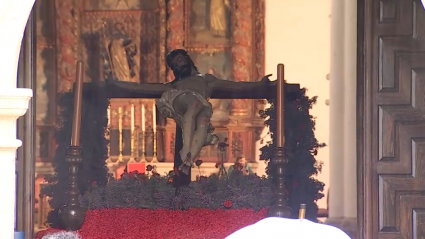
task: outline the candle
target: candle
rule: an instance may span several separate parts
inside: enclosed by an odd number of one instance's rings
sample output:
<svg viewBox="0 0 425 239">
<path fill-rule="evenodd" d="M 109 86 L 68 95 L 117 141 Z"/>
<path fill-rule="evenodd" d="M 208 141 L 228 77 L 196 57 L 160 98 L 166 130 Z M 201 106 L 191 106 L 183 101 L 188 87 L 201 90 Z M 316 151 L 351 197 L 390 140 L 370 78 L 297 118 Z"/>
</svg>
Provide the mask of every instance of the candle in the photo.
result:
<svg viewBox="0 0 425 239">
<path fill-rule="evenodd" d="M 111 125 L 111 111 L 110 106 L 108 106 L 107 113 L 108 122 L 108 126 Z"/>
<path fill-rule="evenodd" d="M 82 61 L 77 61 L 76 74 L 76 81 L 74 89 L 74 107 L 72 129 L 71 145 L 74 146 L 80 146 L 80 138 L 81 118 L 82 100 L 82 96 L 83 78 L 84 66 Z"/>
<path fill-rule="evenodd" d="M 141 118 L 142 128 L 142 132 L 145 132 L 145 107 L 142 103 Z"/>
<path fill-rule="evenodd" d="M 304 219 L 305 217 L 306 208 L 306 204 L 302 204 L 300 205 L 299 214 L 299 219 Z"/>
<path fill-rule="evenodd" d="M 134 109 L 135 111 L 134 107 L 134 104 L 131 104 L 131 132 L 134 132 L 135 124 Z"/>
<path fill-rule="evenodd" d="M 153 132 L 156 133 L 156 106 L 154 102 L 152 110 L 153 118 L 153 123 L 152 128 L 153 126 Z"/>
<path fill-rule="evenodd" d="M 284 147 L 285 142 L 284 125 L 284 65 L 282 64 L 278 64 L 277 69 L 277 81 L 276 102 L 276 147 Z"/>
</svg>

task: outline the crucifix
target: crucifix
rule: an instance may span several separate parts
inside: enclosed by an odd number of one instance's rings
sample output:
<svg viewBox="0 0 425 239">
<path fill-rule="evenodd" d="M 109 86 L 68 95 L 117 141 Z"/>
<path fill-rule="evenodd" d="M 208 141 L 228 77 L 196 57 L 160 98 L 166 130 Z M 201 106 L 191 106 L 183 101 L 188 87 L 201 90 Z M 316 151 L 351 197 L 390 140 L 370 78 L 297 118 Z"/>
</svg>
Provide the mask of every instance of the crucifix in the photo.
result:
<svg viewBox="0 0 425 239">
<path fill-rule="evenodd" d="M 159 111 L 163 116 L 173 118 L 176 122 L 176 137 L 174 159 L 174 166 L 180 172 L 175 182 L 177 187 L 190 183 L 190 171 L 193 161 L 203 146 L 217 143 L 218 138 L 213 133 L 214 129 L 210 123 L 212 112 L 211 106 L 208 101 L 210 98 L 221 99 L 276 99 L 276 110 L 277 132 L 275 132 L 276 146 L 274 156 L 271 162 L 276 173 L 276 195 L 275 202 L 269 209 L 269 216 L 290 217 L 291 210 L 286 204 L 287 198 L 284 179 L 284 167 L 286 160 L 284 145 L 284 129 L 283 125 L 284 107 L 284 100 L 290 95 L 296 94 L 300 89 L 299 84 L 285 84 L 283 76 L 283 64 L 278 64 L 278 81 L 272 81 L 268 79 L 270 75 L 263 77 L 261 81 L 253 82 L 238 82 L 219 79 L 212 75 L 200 74 L 186 51 L 178 48 L 167 55 L 167 64 L 175 74 L 175 79 L 168 83 L 144 83 L 126 82 L 115 80 L 107 80 L 104 84 L 94 83 L 84 83 L 84 89 L 89 91 L 100 86 L 108 98 L 150 98 L 157 99 L 156 104 Z"/>
<path fill-rule="evenodd" d="M 127 82 L 115 80 L 107 80 L 106 87 L 115 89 L 113 93 L 117 97 L 125 96 L 128 97 L 159 98 L 156 102 L 157 109 L 162 116 L 174 119 L 177 126 L 176 137 L 177 141 L 176 144 L 182 144 L 181 147 L 174 147 L 180 151 L 175 152 L 175 157 L 179 159 L 179 164 L 174 166 L 184 175 L 188 175 L 195 159 L 203 146 L 216 144 L 219 138 L 213 133 L 214 128 L 210 122 L 212 115 L 212 106 L 208 101 L 211 97 L 218 98 L 258 98 L 256 96 L 267 94 L 276 85 L 267 78 L 271 75 L 264 76 L 261 81 L 255 82 L 238 82 L 219 79 L 210 74 L 200 74 L 195 65 L 186 51 L 182 49 L 177 49 L 168 54 L 166 60 L 168 65 L 174 73 L 175 79 L 169 83 L 161 84 L 143 83 Z M 223 97 L 216 97 L 219 93 Z M 241 97 L 241 94 L 246 94 L 245 97 Z"/>
</svg>

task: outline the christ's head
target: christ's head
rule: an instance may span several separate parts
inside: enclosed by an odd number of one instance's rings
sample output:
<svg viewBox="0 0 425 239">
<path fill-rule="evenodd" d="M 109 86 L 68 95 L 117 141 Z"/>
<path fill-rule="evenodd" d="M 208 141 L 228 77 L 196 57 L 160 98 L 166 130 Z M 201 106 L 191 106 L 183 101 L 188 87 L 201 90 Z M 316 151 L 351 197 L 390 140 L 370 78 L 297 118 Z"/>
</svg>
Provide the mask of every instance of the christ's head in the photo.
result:
<svg viewBox="0 0 425 239">
<path fill-rule="evenodd" d="M 193 71 L 197 72 L 197 69 L 194 63 L 186 51 L 182 49 L 176 49 L 169 53 L 166 58 L 167 64 L 172 70 L 176 78 L 183 78 L 189 76 L 193 73 Z"/>
</svg>

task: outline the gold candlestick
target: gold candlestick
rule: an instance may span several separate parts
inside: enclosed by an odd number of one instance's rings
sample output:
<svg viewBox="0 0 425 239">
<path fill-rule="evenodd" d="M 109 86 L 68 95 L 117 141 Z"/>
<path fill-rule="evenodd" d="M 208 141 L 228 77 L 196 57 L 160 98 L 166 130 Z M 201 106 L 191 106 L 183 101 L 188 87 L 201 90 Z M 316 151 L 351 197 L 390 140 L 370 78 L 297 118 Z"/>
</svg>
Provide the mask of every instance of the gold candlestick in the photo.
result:
<svg viewBox="0 0 425 239">
<path fill-rule="evenodd" d="M 111 123 L 111 106 L 109 105 L 107 109 L 107 119 L 108 117 L 107 129 L 105 133 L 105 137 L 110 143 L 111 137 L 110 139 Z M 107 148 L 108 152 L 108 160 L 107 158 L 108 163 L 111 162 L 110 148 L 110 144 L 109 143 Z"/>
<path fill-rule="evenodd" d="M 140 142 L 141 140 L 140 144 L 141 142 L 141 162 L 146 162 L 146 158 L 145 145 L 145 131 L 142 130 L 141 133 Z"/>
<path fill-rule="evenodd" d="M 300 205 L 299 214 L 299 219 L 304 219 L 305 217 L 306 208 L 306 204 L 302 204 Z"/>
<path fill-rule="evenodd" d="M 130 147 L 131 147 L 130 151 L 131 153 L 130 158 L 130 162 L 134 161 L 135 153 L 135 146 L 134 148 L 135 142 L 134 143 L 135 139 L 134 135 L 135 131 L 135 109 L 134 104 L 131 104 L 131 138 L 131 142 Z"/>
<path fill-rule="evenodd" d="M 123 157 L 123 111 L 122 107 L 119 107 L 118 110 L 118 115 L 119 121 L 118 125 L 119 133 L 119 162 L 121 162 Z"/>
<path fill-rule="evenodd" d="M 157 138 L 156 131 L 154 131 L 153 134 L 153 155 L 152 162 L 158 162 L 157 159 Z"/>
</svg>

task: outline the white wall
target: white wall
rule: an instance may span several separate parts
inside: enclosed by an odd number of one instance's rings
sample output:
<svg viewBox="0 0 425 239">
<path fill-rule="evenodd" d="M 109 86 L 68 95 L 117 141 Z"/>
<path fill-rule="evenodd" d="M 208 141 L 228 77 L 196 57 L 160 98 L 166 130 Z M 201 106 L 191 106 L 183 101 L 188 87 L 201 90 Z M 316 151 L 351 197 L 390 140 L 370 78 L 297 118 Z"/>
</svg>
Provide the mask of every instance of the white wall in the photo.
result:
<svg viewBox="0 0 425 239">
<path fill-rule="evenodd" d="M 330 22 L 331 0 L 266 0 L 266 24 L 266 74 L 272 73 L 276 77 L 276 67 L 279 62 L 285 64 L 285 79 L 290 83 L 299 83 L 303 87 L 308 88 L 308 96 L 318 96 L 318 102 L 311 112 L 313 116 L 317 117 L 315 134 L 319 142 L 329 143 L 329 107 L 324 103 L 329 97 L 329 82 L 326 77 L 330 69 Z M 326 184 L 325 191 L 325 197 L 329 186 L 329 151 L 327 147 L 320 150 L 316 158 L 325 163 L 322 172 L 317 178 Z M 326 208 L 326 197 L 318 202 L 320 208 Z"/>
</svg>

